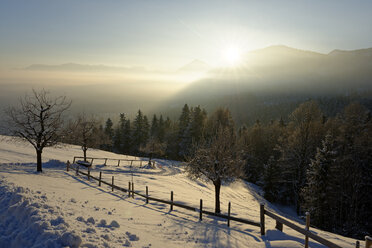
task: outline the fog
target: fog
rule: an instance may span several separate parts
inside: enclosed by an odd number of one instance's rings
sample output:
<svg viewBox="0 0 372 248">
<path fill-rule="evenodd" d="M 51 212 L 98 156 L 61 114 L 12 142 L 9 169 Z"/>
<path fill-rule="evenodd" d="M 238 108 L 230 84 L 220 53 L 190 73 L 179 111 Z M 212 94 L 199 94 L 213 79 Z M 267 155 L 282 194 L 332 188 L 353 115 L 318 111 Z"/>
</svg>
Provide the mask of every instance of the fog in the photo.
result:
<svg viewBox="0 0 372 248">
<path fill-rule="evenodd" d="M 276 46 L 250 52 L 244 55 L 241 63 L 234 67 L 211 68 L 201 61 L 195 61 L 188 64 L 176 71 L 153 71 L 139 67 L 117 67 L 101 65 L 81 65 L 72 63 L 59 65 L 32 65 L 22 68 L 1 71 L 0 80 L 0 103 L 2 108 L 17 103 L 17 99 L 33 89 L 45 88 L 55 95 L 66 95 L 73 103 L 69 114 L 81 112 L 92 113 L 103 119 L 109 117 L 115 119 L 119 113 L 126 113 L 131 119 L 140 108 L 147 114 L 160 113 L 176 118 L 183 104 L 200 105 L 210 111 L 219 106 L 226 106 L 236 110 L 237 116 L 254 105 L 265 104 L 278 104 L 284 101 L 295 101 L 308 98 L 323 96 L 343 96 L 355 93 L 365 93 L 369 96 L 372 86 L 372 49 L 366 49 L 351 51 L 344 51 L 336 50 L 328 54 L 322 54 L 309 51 L 304 51 L 282 46 Z"/>
<path fill-rule="evenodd" d="M 145 111 L 155 108 L 159 104 L 179 92 L 187 83 L 183 74 L 177 73 L 151 72 L 140 69 L 113 68 L 102 66 L 86 66 L 74 64 L 68 64 L 69 66 L 64 65 L 58 66 L 33 65 L 29 67 L 2 72 L 0 79 L 0 103 L 3 108 L 17 103 L 18 99 L 33 89 L 47 89 L 52 95 L 64 95 L 71 99 L 73 103 L 70 112 L 72 114 L 83 111 L 88 113 L 92 113 L 106 118 L 124 112 L 132 116 L 139 108 Z"/>
</svg>

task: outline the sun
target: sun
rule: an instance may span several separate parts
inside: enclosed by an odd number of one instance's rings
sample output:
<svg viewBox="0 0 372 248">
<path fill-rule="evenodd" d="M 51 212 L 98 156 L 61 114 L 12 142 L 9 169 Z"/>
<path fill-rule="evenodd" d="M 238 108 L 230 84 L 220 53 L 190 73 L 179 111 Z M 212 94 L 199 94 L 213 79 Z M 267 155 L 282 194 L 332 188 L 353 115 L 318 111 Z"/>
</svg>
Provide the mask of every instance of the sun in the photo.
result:
<svg viewBox="0 0 372 248">
<path fill-rule="evenodd" d="M 226 47 L 223 51 L 223 57 L 226 63 L 230 66 L 235 66 L 240 63 L 241 57 L 241 51 L 238 47 L 234 46 L 228 46 L 230 47 Z"/>
</svg>

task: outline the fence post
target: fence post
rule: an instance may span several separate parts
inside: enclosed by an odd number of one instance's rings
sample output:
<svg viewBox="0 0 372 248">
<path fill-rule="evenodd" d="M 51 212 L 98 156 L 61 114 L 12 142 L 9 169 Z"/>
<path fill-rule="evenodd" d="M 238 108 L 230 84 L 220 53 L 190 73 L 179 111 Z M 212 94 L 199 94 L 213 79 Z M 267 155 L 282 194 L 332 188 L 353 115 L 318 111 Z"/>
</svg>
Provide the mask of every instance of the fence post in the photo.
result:
<svg viewBox="0 0 372 248">
<path fill-rule="evenodd" d="M 200 206 L 199 219 L 202 220 L 202 215 L 203 209 L 202 211 L 203 207 L 203 201 L 204 200 L 200 199 Z"/>
<path fill-rule="evenodd" d="M 140 162 L 140 167 L 142 167 L 142 159 Z"/>
<path fill-rule="evenodd" d="M 114 176 L 112 176 L 112 191 L 114 191 Z"/>
<path fill-rule="evenodd" d="M 130 166 L 132 167 L 133 160 L 131 160 L 131 162 Z"/>
<path fill-rule="evenodd" d="M 68 159 L 66 165 L 66 170 L 69 171 L 69 169 L 70 163 Z"/>
<path fill-rule="evenodd" d="M 283 223 L 282 223 L 277 220 L 276 219 L 276 224 L 275 228 L 280 231 L 282 232 L 283 230 Z"/>
<path fill-rule="evenodd" d="M 78 176 L 79 170 L 79 166 L 78 164 L 76 171 L 76 175 Z"/>
<path fill-rule="evenodd" d="M 120 159 L 118 159 L 118 166 L 117 164 L 118 168 L 120 164 Z"/>
<path fill-rule="evenodd" d="M 90 181 L 90 168 L 88 166 L 88 181 Z"/>
<path fill-rule="evenodd" d="M 131 183 L 129 180 L 128 185 L 128 197 L 130 197 L 131 191 Z"/>
<path fill-rule="evenodd" d="M 229 202 L 228 205 L 228 219 L 227 226 L 230 227 L 230 216 L 231 206 L 231 202 Z"/>
<path fill-rule="evenodd" d="M 310 213 L 308 212 L 306 212 L 306 228 L 304 228 L 308 231 L 309 231 L 310 223 Z M 308 248 L 309 246 L 309 238 L 306 234 L 305 236 L 305 248 Z"/>
<path fill-rule="evenodd" d="M 173 209 L 173 191 L 171 191 L 171 202 L 170 211 L 174 210 Z"/>
<path fill-rule="evenodd" d="M 360 243 L 357 239 L 356 244 L 356 248 L 360 248 Z"/>
<path fill-rule="evenodd" d="M 148 197 L 148 186 L 146 186 L 146 203 L 148 203 L 149 202 Z"/>
<path fill-rule="evenodd" d="M 108 165 L 107 164 L 107 158 L 105 158 L 104 166 Z"/>
<path fill-rule="evenodd" d="M 153 161 L 153 168 L 155 168 L 155 161 Z"/>
<path fill-rule="evenodd" d="M 99 176 L 99 188 L 101 185 L 102 171 L 101 173 L 100 171 Z"/>
<path fill-rule="evenodd" d="M 75 161 L 76 157 L 74 155 L 73 162 L 74 165 Z"/>
<path fill-rule="evenodd" d="M 365 248 L 371 248 L 372 246 L 372 238 L 369 236 L 365 236 Z"/>
<path fill-rule="evenodd" d="M 134 198 L 134 182 L 132 182 L 132 198 Z"/>
<path fill-rule="evenodd" d="M 264 217 L 265 212 L 264 205 L 262 204 L 260 204 L 260 223 L 261 231 L 261 235 L 265 235 L 265 215 Z"/>
<path fill-rule="evenodd" d="M 94 158 L 92 158 L 91 163 L 92 166 L 93 164 Z"/>
</svg>

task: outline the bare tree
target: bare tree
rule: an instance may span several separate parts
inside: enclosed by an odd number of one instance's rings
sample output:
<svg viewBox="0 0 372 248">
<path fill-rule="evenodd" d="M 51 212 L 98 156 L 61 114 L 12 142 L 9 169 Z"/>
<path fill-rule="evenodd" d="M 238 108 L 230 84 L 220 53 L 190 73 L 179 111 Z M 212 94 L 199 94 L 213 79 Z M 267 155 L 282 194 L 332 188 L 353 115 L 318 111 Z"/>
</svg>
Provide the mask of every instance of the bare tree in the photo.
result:
<svg viewBox="0 0 372 248">
<path fill-rule="evenodd" d="M 71 101 L 67 101 L 65 96 L 55 97 L 51 97 L 49 92 L 43 89 L 39 91 L 33 90 L 31 95 L 26 94 L 19 102 L 19 106 L 13 107 L 9 107 L 5 112 L 7 118 L 7 122 L 10 134 L 14 136 L 19 137 L 26 140 L 34 146 L 37 156 L 37 171 L 42 173 L 42 154 L 44 147 L 52 146 L 56 145 L 59 140 L 60 142 L 60 131 L 63 123 L 62 118 L 62 114 L 71 106 Z"/>
<path fill-rule="evenodd" d="M 101 144 L 105 144 L 109 142 L 107 138 L 104 134 L 103 129 L 101 131 L 99 127 L 99 122 L 93 117 L 87 117 L 86 114 L 79 114 L 75 120 L 69 122 L 65 131 L 67 133 L 65 141 L 73 144 L 80 145 L 83 152 L 84 157 L 84 161 L 86 161 L 86 155 L 88 148 L 97 148 Z"/>
<path fill-rule="evenodd" d="M 193 157 L 189 158 L 186 169 L 188 176 L 195 179 L 199 178 L 212 181 L 215 187 L 215 212 L 220 214 L 220 190 L 223 182 L 230 182 L 243 175 L 243 165 L 241 157 L 234 132 L 228 128 L 221 125 L 216 131 L 216 135 L 207 140 L 202 141 L 195 151 Z"/>
</svg>

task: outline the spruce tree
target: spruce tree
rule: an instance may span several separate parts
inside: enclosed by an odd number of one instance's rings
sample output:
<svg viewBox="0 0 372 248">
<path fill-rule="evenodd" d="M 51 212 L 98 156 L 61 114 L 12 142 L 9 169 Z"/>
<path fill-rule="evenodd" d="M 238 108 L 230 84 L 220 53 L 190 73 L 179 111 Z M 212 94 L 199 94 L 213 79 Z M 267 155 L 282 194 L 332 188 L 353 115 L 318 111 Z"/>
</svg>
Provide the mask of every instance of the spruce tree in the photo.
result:
<svg viewBox="0 0 372 248">
<path fill-rule="evenodd" d="M 143 121 L 142 138 L 141 143 L 140 145 L 144 146 L 148 142 L 150 129 L 150 125 L 148 119 L 146 115 L 144 115 L 143 117 Z"/>
<path fill-rule="evenodd" d="M 108 118 L 105 124 L 105 126 L 104 131 L 106 135 L 107 135 L 110 140 L 112 140 L 114 133 L 113 127 L 113 123 L 111 119 L 109 118 Z"/>
<path fill-rule="evenodd" d="M 164 141 L 166 129 L 165 128 L 165 123 L 162 115 L 160 115 L 158 125 L 157 140 L 161 143 L 165 142 Z"/>
<path fill-rule="evenodd" d="M 102 148 L 107 150 L 110 151 L 112 150 L 114 134 L 113 123 L 111 119 L 109 118 L 108 118 L 105 124 L 103 131 L 105 135 L 107 140 L 108 140 L 107 144 L 102 146 Z"/>
<path fill-rule="evenodd" d="M 137 115 L 133 123 L 133 144 L 135 151 L 138 151 L 140 147 L 140 146 L 143 142 L 143 127 L 144 129 L 143 120 L 143 115 L 141 110 L 138 110 Z"/>
<path fill-rule="evenodd" d="M 122 140 L 122 152 L 125 154 L 131 153 L 132 138 L 131 131 L 131 123 L 129 119 L 128 118 L 125 122 L 124 127 L 121 134 Z"/>
<path fill-rule="evenodd" d="M 150 135 L 152 138 L 157 136 L 159 126 L 158 121 L 156 114 L 154 114 L 152 120 L 151 124 Z"/>
<path fill-rule="evenodd" d="M 265 199 L 269 201 L 274 202 L 278 200 L 280 189 L 280 183 L 279 185 L 280 179 L 280 168 L 277 164 L 277 161 L 273 158 L 275 157 L 271 156 L 265 166 L 264 177 L 264 182 L 263 189 L 265 193 L 264 194 Z"/>
<path fill-rule="evenodd" d="M 302 192 L 303 197 L 304 201 L 304 208 L 311 213 L 312 223 L 317 226 L 327 229 L 329 228 L 330 218 L 332 213 L 330 211 L 330 194 L 331 190 L 330 179 L 331 177 L 330 172 L 332 168 L 337 157 L 337 153 L 334 151 L 333 142 L 333 137 L 328 133 L 322 143 L 322 149 L 318 148 L 315 156 L 315 160 L 312 160 L 308 170 L 307 171 L 307 183 Z"/>
<path fill-rule="evenodd" d="M 184 158 L 188 153 L 191 143 L 190 128 L 189 126 L 191 117 L 190 116 L 190 110 L 187 104 L 185 104 L 182 110 L 181 117 L 180 115 L 179 122 L 178 143 L 178 155 L 182 158 Z"/>
</svg>

